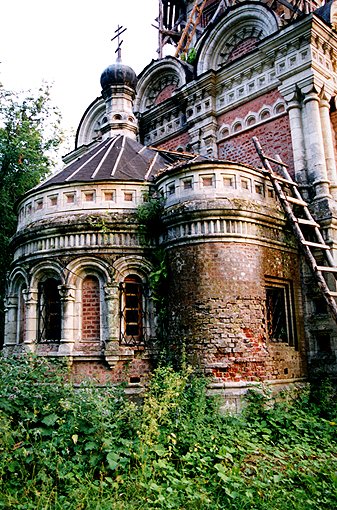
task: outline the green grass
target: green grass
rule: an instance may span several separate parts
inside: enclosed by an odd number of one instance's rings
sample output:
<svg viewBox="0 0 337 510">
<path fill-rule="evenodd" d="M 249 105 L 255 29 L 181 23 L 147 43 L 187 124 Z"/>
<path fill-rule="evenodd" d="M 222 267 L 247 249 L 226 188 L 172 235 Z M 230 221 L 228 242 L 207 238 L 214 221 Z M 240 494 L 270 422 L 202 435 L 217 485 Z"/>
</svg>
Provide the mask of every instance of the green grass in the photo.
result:
<svg viewBox="0 0 337 510">
<path fill-rule="evenodd" d="M 122 389 L 110 388 L 98 389 L 88 384 L 75 391 L 69 381 L 67 367 L 36 358 L 0 359 L 0 508 L 33 510 L 110 510 L 175 509 L 244 510 L 334 510 L 337 506 L 337 411 L 334 386 L 328 382 L 304 391 L 293 400 L 291 394 L 274 404 L 263 391 L 250 394 L 243 412 L 240 416 L 220 415 L 216 401 L 205 396 L 206 381 L 188 369 L 176 372 L 166 367 L 157 369 L 147 390 L 143 405 L 139 407 L 124 398 Z"/>
</svg>

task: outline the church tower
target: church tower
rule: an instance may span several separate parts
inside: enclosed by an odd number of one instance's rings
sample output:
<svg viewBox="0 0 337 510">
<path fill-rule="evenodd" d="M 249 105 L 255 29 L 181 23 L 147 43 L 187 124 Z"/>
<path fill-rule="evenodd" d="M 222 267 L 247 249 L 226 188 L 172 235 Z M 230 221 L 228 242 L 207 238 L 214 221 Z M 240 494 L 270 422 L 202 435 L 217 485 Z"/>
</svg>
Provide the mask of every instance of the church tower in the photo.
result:
<svg viewBox="0 0 337 510">
<path fill-rule="evenodd" d="M 101 74 L 101 95 L 89 105 L 79 124 L 74 151 L 65 157 L 65 167 L 24 196 L 18 205 L 19 218 L 18 229 L 12 243 L 15 258 L 10 273 L 7 298 L 6 353 L 34 352 L 40 355 L 69 357 L 76 382 L 89 375 L 101 383 L 125 381 L 128 392 L 140 393 L 153 366 L 158 320 L 150 279 L 156 272 L 155 246 L 166 254 L 167 344 L 174 354 L 183 346 L 189 360 L 210 377 L 210 390 L 221 395 L 229 406 L 237 407 L 241 395 L 252 385 L 265 382 L 275 389 L 291 387 L 319 374 L 337 375 L 337 327 L 330 315 L 314 276 L 304 259 L 273 187 L 254 148 L 254 136 L 273 159 L 282 158 L 301 196 L 294 208 L 306 203 L 324 237 L 320 247 L 308 240 L 318 266 L 323 266 L 317 251 L 322 245 L 336 261 L 337 239 L 337 111 L 337 46 L 335 2 L 318 5 L 314 0 L 288 1 L 159 0 L 159 42 L 158 59 L 152 61 L 138 76 L 118 59 Z M 149 193 L 161 198 L 161 232 L 145 245 L 139 235 L 137 210 Z M 332 294 L 337 292 L 334 275 L 326 279 Z M 166 54 L 166 45 L 171 46 L 171 54 Z"/>
</svg>

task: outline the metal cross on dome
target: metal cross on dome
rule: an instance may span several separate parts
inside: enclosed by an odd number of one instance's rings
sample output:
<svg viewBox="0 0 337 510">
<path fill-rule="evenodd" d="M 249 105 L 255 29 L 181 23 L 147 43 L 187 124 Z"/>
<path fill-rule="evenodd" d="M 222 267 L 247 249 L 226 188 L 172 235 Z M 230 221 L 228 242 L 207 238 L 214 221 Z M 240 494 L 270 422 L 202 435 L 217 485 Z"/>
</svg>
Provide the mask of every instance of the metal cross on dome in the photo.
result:
<svg viewBox="0 0 337 510">
<path fill-rule="evenodd" d="M 113 41 L 117 38 L 117 48 L 115 51 L 116 54 L 117 52 L 117 61 L 120 62 L 121 60 L 121 46 L 123 42 L 123 40 L 120 40 L 120 36 L 128 29 L 118 25 L 116 31 L 115 29 L 115 33 L 116 35 L 110 40 Z"/>
</svg>

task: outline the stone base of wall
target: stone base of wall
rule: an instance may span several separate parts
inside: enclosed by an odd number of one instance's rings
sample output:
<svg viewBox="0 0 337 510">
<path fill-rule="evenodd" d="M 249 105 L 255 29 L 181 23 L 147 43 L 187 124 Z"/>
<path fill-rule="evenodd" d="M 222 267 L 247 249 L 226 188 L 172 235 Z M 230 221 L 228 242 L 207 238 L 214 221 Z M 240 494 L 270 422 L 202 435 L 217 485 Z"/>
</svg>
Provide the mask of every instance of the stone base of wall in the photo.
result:
<svg viewBox="0 0 337 510">
<path fill-rule="evenodd" d="M 264 391 L 276 398 L 281 392 L 286 391 L 295 397 L 298 392 L 308 384 L 305 378 L 299 378 L 297 379 L 285 379 L 264 381 L 263 383 L 246 381 L 232 382 L 217 382 L 209 384 L 207 392 L 209 396 L 218 397 L 220 402 L 220 408 L 222 412 L 227 412 L 235 414 L 241 411 L 244 404 L 244 398 L 248 391 L 251 390 Z"/>
</svg>

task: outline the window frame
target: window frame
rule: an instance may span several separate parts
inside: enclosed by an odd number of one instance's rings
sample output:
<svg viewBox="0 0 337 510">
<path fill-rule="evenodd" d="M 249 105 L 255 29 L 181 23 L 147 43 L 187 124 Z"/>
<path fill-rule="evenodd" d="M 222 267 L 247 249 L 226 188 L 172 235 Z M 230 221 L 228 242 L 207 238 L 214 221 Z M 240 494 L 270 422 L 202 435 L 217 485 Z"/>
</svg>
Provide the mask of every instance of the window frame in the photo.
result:
<svg viewBox="0 0 337 510">
<path fill-rule="evenodd" d="M 276 278 L 266 278 L 265 285 L 265 309 L 267 335 L 270 342 L 275 343 L 282 343 L 298 349 L 298 344 L 294 295 L 293 286 L 292 281 Z M 274 311 L 280 298 L 282 307 L 277 309 L 278 317 Z M 277 325 L 275 322 L 277 319 Z M 280 326 L 280 320 L 282 323 Z"/>
<path fill-rule="evenodd" d="M 119 286 L 120 296 L 120 344 L 126 346 L 139 346 L 144 345 L 147 337 L 146 332 L 147 303 L 146 296 L 146 287 L 140 277 L 135 274 L 130 274 L 124 278 L 123 282 L 120 282 Z M 135 317 L 135 313 L 137 316 L 137 321 L 131 319 Z M 132 289 L 132 285 L 134 289 L 133 293 L 128 291 Z M 132 330 L 136 325 L 136 328 L 133 332 Z"/>
<path fill-rule="evenodd" d="M 60 343 L 62 332 L 62 309 L 61 296 L 59 290 L 59 286 L 62 284 L 60 280 L 52 276 L 42 279 L 38 284 L 37 320 L 37 341 L 39 344 L 44 343 Z M 54 295 L 58 299 L 46 301 L 46 286 L 49 281 L 53 281 L 54 289 L 58 293 Z M 47 338 L 54 328 L 57 333 L 54 338 Z M 51 319 L 56 317 L 55 324 L 51 326 Z M 50 308 L 55 308 L 55 311 L 50 311 Z"/>
</svg>

